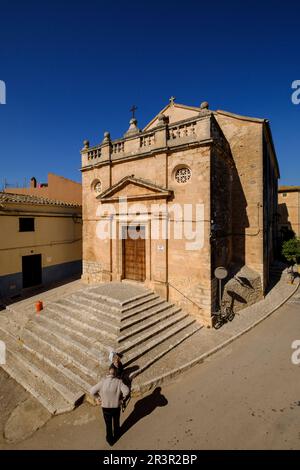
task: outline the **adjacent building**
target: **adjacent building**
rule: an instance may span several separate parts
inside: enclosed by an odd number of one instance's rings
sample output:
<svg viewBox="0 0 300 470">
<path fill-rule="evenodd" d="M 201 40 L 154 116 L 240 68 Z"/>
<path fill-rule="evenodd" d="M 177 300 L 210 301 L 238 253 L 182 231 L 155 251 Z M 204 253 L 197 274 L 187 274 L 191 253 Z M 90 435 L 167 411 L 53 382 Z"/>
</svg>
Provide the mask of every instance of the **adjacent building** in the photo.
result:
<svg viewBox="0 0 300 470">
<path fill-rule="evenodd" d="M 82 190 L 81 183 L 76 182 L 67 178 L 49 172 L 47 182 L 38 182 L 36 178 L 33 176 L 30 180 L 30 187 L 26 188 L 12 187 L 4 189 L 4 192 L 8 193 L 29 195 L 41 197 L 49 199 L 73 203 L 82 205 Z"/>
<path fill-rule="evenodd" d="M 217 281 L 214 274 L 216 267 L 225 266 L 229 274 L 223 285 L 240 274 L 249 273 L 248 282 L 243 281 L 246 305 L 262 297 L 269 282 L 269 273 L 277 238 L 276 216 L 277 212 L 277 185 L 279 170 L 268 120 L 246 117 L 223 111 L 211 111 L 205 101 L 198 107 L 177 104 L 172 97 L 169 104 L 163 109 L 140 131 L 133 116 L 128 130 L 121 139 L 111 140 L 109 132 L 105 132 L 103 142 L 93 147 L 85 140 L 82 153 L 83 211 L 83 279 L 88 282 L 130 281 L 142 283 L 172 302 L 179 304 L 207 324 L 211 324 L 212 313 L 216 308 L 218 301 Z"/>
<path fill-rule="evenodd" d="M 13 194 L 1 192 L 0 200 L 0 298 L 5 299 L 20 295 L 26 289 L 41 285 L 46 286 L 69 277 L 81 274 L 82 246 L 82 231 L 81 204 L 49 199 L 33 195 Z"/>
<path fill-rule="evenodd" d="M 296 237 L 300 237 L 300 186 L 280 186 L 278 192 L 278 211 L 279 215 L 278 224 L 279 236 L 284 238 L 284 234 L 288 231 L 293 231 Z"/>
</svg>

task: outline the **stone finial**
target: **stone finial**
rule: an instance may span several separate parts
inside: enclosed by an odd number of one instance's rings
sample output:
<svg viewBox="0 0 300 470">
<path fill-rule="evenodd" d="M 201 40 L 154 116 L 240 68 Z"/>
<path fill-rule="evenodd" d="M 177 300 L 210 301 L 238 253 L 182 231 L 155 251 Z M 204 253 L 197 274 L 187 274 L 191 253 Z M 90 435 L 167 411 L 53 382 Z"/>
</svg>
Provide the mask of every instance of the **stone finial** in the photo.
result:
<svg viewBox="0 0 300 470">
<path fill-rule="evenodd" d="M 102 143 L 106 143 L 110 142 L 111 138 L 110 140 L 110 133 L 107 131 L 105 131 L 104 134 L 104 138 L 102 142 Z"/>
<path fill-rule="evenodd" d="M 137 126 L 137 119 L 135 118 L 131 118 L 130 120 L 130 124 L 129 128 L 125 134 L 124 133 L 125 138 L 127 136 L 136 134 L 140 132 L 139 128 Z"/>
<path fill-rule="evenodd" d="M 199 116 L 202 117 L 208 116 L 212 114 L 212 113 L 209 109 L 209 103 L 206 101 L 205 101 L 201 103 L 200 106 Z"/>
<path fill-rule="evenodd" d="M 161 113 L 158 116 L 159 125 L 160 124 L 167 124 L 169 121 L 169 117 Z"/>
<path fill-rule="evenodd" d="M 203 109 L 209 109 L 209 103 L 207 101 L 203 101 L 200 105 L 200 108 Z"/>
<path fill-rule="evenodd" d="M 170 105 L 173 106 L 174 104 L 174 100 L 175 102 L 176 97 L 172 96 L 169 98 Z"/>
<path fill-rule="evenodd" d="M 87 149 L 88 149 L 90 144 L 88 140 L 84 140 L 83 143 L 84 147 L 82 148 Z"/>
</svg>

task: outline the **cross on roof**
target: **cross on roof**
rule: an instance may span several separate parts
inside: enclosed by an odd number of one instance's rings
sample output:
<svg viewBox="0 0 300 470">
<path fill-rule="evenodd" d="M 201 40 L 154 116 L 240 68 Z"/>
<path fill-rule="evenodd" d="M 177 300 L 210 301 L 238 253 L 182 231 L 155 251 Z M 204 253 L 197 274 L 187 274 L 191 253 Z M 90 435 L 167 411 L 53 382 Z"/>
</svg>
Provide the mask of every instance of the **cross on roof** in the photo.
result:
<svg viewBox="0 0 300 470">
<path fill-rule="evenodd" d="M 174 105 L 174 100 L 175 102 L 176 97 L 172 96 L 169 98 L 169 100 L 171 105 Z"/>
<path fill-rule="evenodd" d="M 137 106 L 133 105 L 131 109 L 130 108 L 130 112 L 132 112 L 132 118 L 135 118 L 135 111 L 138 109 Z"/>
</svg>

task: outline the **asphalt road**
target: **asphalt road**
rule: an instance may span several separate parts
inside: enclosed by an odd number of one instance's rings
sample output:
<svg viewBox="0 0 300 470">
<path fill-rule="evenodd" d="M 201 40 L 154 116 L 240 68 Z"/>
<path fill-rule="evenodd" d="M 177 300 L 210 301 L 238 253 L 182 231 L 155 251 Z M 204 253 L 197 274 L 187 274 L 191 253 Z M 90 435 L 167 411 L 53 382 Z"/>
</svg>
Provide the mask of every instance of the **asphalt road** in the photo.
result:
<svg viewBox="0 0 300 470">
<path fill-rule="evenodd" d="M 226 348 L 210 358 L 205 363 L 195 367 L 172 383 L 140 399 L 132 400 L 122 418 L 125 423 L 125 433 L 115 445 L 115 449 L 300 449 L 300 365 L 293 364 L 291 360 L 293 350 L 291 346 L 294 340 L 300 340 L 300 293 L 298 288 L 298 293 L 286 304 L 265 321 Z M 26 449 L 108 449 L 105 439 L 103 421 L 98 408 L 84 404 L 72 413 L 53 418 L 30 438 L 16 445 L 5 446 L 5 448 Z"/>
</svg>

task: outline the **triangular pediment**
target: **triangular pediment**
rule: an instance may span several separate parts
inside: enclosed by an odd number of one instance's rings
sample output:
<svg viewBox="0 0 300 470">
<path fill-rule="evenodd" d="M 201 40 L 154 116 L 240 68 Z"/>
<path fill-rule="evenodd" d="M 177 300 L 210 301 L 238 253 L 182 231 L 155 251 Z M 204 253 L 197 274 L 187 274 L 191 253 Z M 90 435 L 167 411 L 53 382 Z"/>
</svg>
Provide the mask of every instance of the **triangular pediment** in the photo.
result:
<svg viewBox="0 0 300 470">
<path fill-rule="evenodd" d="M 169 104 L 158 113 L 145 127 L 142 131 L 147 131 L 159 125 L 160 121 L 158 116 L 163 115 L 167 117 L 170 124 L 199 116 L 200 108 L 196 107 L 189 106 L 181 104 L 173 103 L 174 104 Z"/>
<path fill-rule="evenodd" d="M 169 198 L 173 193 L 172 191 L 162 187 L 155 184 L 150 181 L 139 178 L 135 178 L 134 176 L 126 176 L 117 183 L 110 188 L 100 194 L 100 195 L 96 198 L 102 202 L 110 202 L 121 199 L 125 198 L 129 200 L 154 199 L 161 198 Z"/>
</svg>

